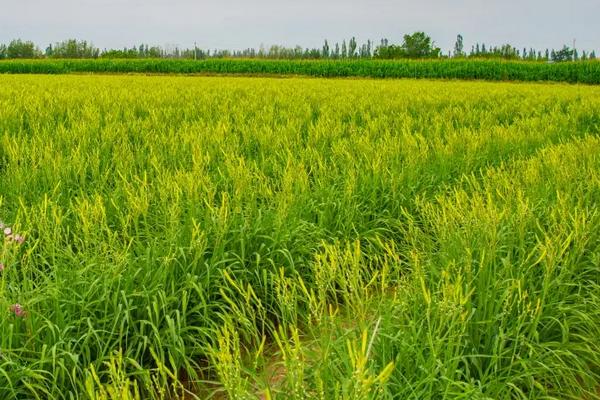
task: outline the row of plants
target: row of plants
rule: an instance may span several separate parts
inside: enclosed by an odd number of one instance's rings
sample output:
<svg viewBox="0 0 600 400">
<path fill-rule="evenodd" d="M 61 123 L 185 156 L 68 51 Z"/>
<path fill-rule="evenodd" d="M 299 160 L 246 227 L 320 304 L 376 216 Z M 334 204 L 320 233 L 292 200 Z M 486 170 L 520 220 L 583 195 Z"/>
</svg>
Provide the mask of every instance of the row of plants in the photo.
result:
<svg viewBox="0 0 600 400">
<path fill-rule="evenodd" d="M 459 59 L 445 60 L 277 60 L 235 59 L 182 60 L 170 59 L 106 59 L 62 60 L 46 59 L 44 60 L 9 60 L 0 62 L 0 73 L 30 73 L 45 74 L 90 73 L 197 74 L 274 75 L 296 75 L 322 77 L 416 78 L 507 81 L 548 81 L 591 84 L 600 84 L 600 62 L 594 61 L 567 63 L 548 63 L 517 61 Z"/>
</svg>

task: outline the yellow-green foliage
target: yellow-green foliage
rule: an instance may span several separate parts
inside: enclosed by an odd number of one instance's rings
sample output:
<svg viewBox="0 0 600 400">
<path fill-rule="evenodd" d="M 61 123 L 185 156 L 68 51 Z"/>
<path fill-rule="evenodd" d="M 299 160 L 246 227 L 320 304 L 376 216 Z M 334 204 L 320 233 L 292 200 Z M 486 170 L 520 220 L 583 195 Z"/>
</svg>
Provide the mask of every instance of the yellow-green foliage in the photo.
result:
<svg viewBox="0 0 600 400">
<path fill-rule="evenodd" d="M 414 81 L 112 76 L 4 76 L 0 76 L 0 221 L 12 230 L 0 246 L 0 399 L 74 399 L 275 398 L 362 399 L 501 399 L 598 398 L 600 375 L 600 88 L 585 86 Z"/>
</svg>

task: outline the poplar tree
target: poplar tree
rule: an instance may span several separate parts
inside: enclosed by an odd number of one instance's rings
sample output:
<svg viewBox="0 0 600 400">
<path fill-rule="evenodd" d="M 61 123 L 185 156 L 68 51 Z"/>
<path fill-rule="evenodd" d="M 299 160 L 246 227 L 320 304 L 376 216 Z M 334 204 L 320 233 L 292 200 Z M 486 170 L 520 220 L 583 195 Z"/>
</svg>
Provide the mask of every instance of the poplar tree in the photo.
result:
<svg viewBox="0 0 600 400">
<path fill-rule="evenodd" d="M 454 48 L 454 57 L 462 57 L 465 55 L 464 52 L 463 36 L 460 34 L 458 34 L 457 37 Z M 471 55 L 473 55 L 474 51 L 474 49 L 472 46 Z"/>
<path fill-rule="evenodd" d="M 349 42 L 348 52 L 348 56 L 353 58 L 354 57 L 356 56 L 356 52 L 357 44 L 355 37 L 352 37 Z"/>
<path fill-rule="evenodd" d="M 325 40 L 322 51 L 322 57 L 325 58 L 329 58 L 330 56 L 330 50 L 329 45 L 327 40 Z"/>
</svg>

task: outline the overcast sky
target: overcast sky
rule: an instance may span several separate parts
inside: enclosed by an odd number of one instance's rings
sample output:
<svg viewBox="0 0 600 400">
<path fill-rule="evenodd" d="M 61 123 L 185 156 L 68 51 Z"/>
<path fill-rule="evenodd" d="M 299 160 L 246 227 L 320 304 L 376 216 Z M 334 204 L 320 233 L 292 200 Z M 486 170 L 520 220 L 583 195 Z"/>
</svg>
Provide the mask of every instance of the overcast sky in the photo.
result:
<svg viewBox="0 0 600 400">
<path fill-rule="evenodd" d="M 355 36 L 360 42 L 386 37 L 392 42 L 400 42 L 403 34 L 421 30 L 430 34 L 439 46 L 446 51 L 452 48 L 458 33 L 464 35 L 466 51 L 477 41 L 497 45 L 509 42 L 517 47 L 558 48 L 565 44 L 571 45 L 574 38 L 578 49 L 600 50 L 600 0 L 218 0 L 0 0 L 0 43 L 16 38 L 32 40 L 41 46 L 68 38 L 86 39 L 101 48 L 120 48 L 145 43 L 152 45 L 192 47 L 195 41 L 201 48 L 238 49 L 281 44 L 289 46 L 320 47 L 324 38 L 332 42 Z"/>
</svg>

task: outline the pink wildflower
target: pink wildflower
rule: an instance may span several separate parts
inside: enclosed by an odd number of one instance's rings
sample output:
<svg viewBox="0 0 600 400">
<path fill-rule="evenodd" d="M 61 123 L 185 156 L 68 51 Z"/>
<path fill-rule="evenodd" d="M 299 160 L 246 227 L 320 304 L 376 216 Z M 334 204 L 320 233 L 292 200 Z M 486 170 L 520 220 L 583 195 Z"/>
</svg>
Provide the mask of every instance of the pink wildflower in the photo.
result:
<svg viewBox="0 0 600 400">
<path fill-rule="evenodd" d="M 18 234 L 15 234 L 12 238 L 13 240 L 19 244 L 23 244 L 25 240 L 25 239 L 22 235 Z"/>
<path fill-rule="evenodd" d="M 17 303 L 10 306 L 10 311 L 14 313 L 16 317 L 24 317 L 26 313 L 22 306 L 19 304 Z"/>
<path fill-rule="evenodd" d="M 4 263 L 1 263 L 0 261 L 0 272 L 4 271 L 5 267 Z"/>
<path fill-rule="evenodd" d="M 10 236 L 12 233 L 12 229 L 9 227 L 4 228 L 4 232 L 3 230 L 5 236 Z"/>
</svg>

